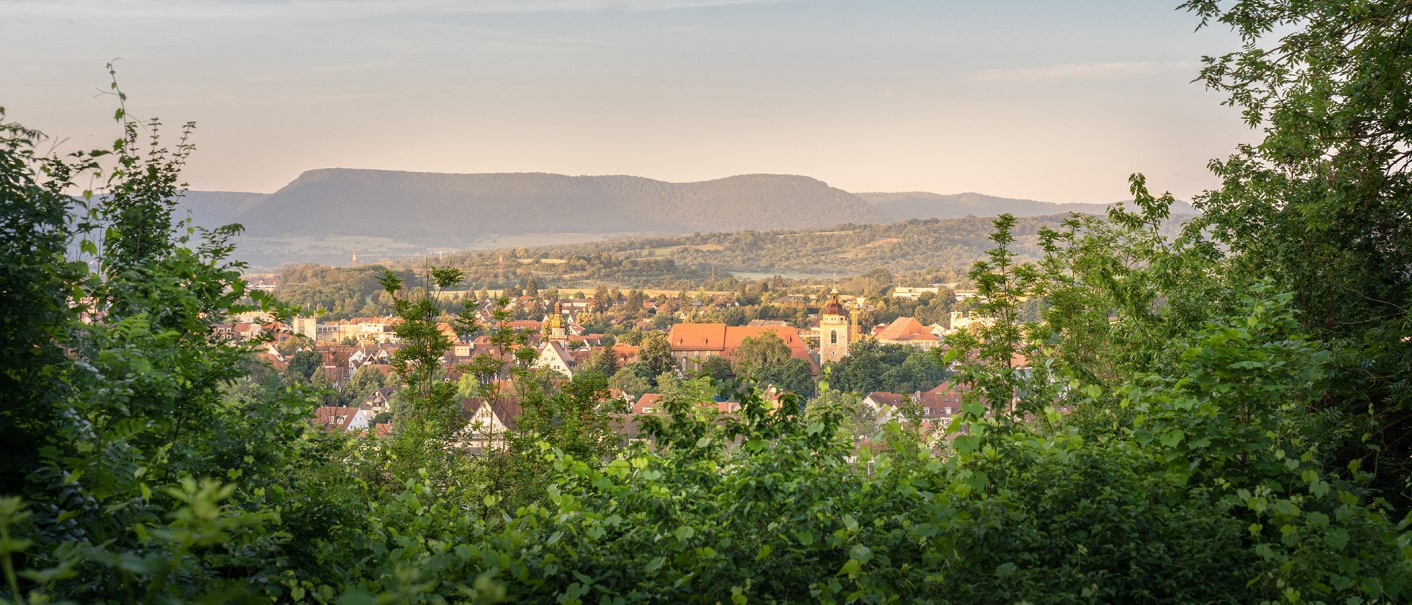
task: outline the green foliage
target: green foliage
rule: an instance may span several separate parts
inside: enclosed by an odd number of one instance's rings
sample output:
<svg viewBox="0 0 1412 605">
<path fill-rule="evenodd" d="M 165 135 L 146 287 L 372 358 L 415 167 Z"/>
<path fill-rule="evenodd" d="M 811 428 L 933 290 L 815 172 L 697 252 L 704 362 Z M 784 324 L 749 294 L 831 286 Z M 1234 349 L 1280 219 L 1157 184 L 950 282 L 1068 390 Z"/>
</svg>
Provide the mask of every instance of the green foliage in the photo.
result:
<svg viewBox="0 0 1412 605">
<path fill-rule="evenodd" d="M 864 338 L 850 344 L 849 355 L 839 361 L 827 365 L 830 383 L 834 389 L 864 395 L 875 391 L 908 394 L 932 389 L 942 383 L 948 375 L 943 365 L 936 360 L 935 356 L 926 351 L 900 345 L 882 344 L 871 338 Z"/>
<path fill-rule="evenodd" d="M 420 553 L 379 574 L 389 594 L 410 582 L 433 594 L 496 594 L 514 600 L 724 601 L 731 598 L 771 601 L 823 600 L 1193 602 L 1397 599 L 1408 589 L 1406 542 L 1378 509 L 1259 442 L 1249 447 L 1240 440 L 1272 427 L 1243 425 L 1237 400 L 1267 401 L 1309 380 L 1320 359 L 1290 328 L 1287 298 L 1248 298 L 1243 313 L 1209 325 L 1197 344 L 1183 351 L 1193 380 L 1147 380 L 1130 386 L 1142 409 L 1134 429 L 1091 439 L 1071 432 L 1049 438 L 1017 429 L 1003 434 L 1004 457 L 989 449 L 962 450 L 942 460 L 915 451 L 874 456 L 867 472 L 844 461 L 852 440 L 839 433 L 840 414 L 802 415 L 766 411 L 759 399 L 747 398 L 740 422 L 696 414 L 706 392 L 668 402 L 669 421 L 648 425 L 659 447 L 606 460 L 585 460 L 547 449 L 555 478 L 545 505 L 530 505 L 499 528 L 466 534 L 439 533 L 455 547 Z M 1204 391 L 1203 385 L 1220 385 L 1229 372 L 1243 373 L 1239 389 Z M 1257 470 L 1259 476 L 1232 474 L 1215 460 Z M 1162 438 L 1179 425 L 1189 432 L 1180 439 Z M 1275 484 L 1290 491 L 1272 498 Z"/>
<path fill-rule="evenodd" d="M 613 376 L 618 370 L 617 365 L 617 357 L 610 345 L 594 351 L 584 363 L 578 367 L 576 373 L 595 373 L 606 379 Z"/>
<path fill-rule="evenodd" d="M 296 353 L 289 358 L 286 367 L 286 374 L 291 380 L 302 381 L 310 381 L 315 373 L 322 368 L 323 358 L 316 350 L 304 350 Z"/>
<path fill-rule="evenodd" d="M 1245 279 L 1271 279 L 1278 289 L 1292 293 L 1304 330 L 1329 343 L 1335 358 L 1318 408 L 1330 421 L 1331 447 L 1341 449 L 1343 459 L 1379 469 L 1377 482 L 1403 513 L 1412 509 L 1412 439 L 1406 439 L 1412 421 L 1412 402 L 1407 385 L 1412 378 L 1412 348 L 1407 339 L 1412 298 L 1412 224 L 1407 211 L 1412 194 L 1412 88 L 1405 75 L 1412 69 L 1412 56 L 1407 51 L 1412 6 L 1389 0 L 1348 3 L 1308 3 L 1289 0 L 1225 3 L 1194 0 L 1181 5 L 1201 17 L 1203 25 L 1218 22 L 1241 34 L 1241 49 L 1205 59 L 1201 79 L 1240 111 L 1250 126 L 1263 128 L 1264 139 L 1210 165 L 1223 184 L 1195 201 L 1204 214 L 1194 228 L 1206 229 L 1231 252 L 1228 271 Z"/>
<path fill-rule="evenodd" d="M 280 268 L 281 283 L 279 289 L 280 299 L 312 311 L 323 311 L 322 319 L 336 320 L 359 316 L 384 316 L 392 313 L 392 301 L 379 280 L 387 269 L 379 266 L 346 268 L 307 264 L 290 264 Z M 405 281 L 414 277 L 410 271 L 401 271 L 397 275 Z"/>
<path fill-rule="evenodd" d="M 771 385 L 807 398 L 814 395 L 815 389 L 810 363 L 793 357 L 790 348 L 781 337 L 772 332 L 765 332 L 756 337 L 745 338 L 735 352 L 733 374 L 739 378 L 748 381 L 762 389 Z"/>
<path fill-rule="evenodd" d="M 646 373 L 653 385 L 656 385 L 656 377 L 666 373 L 675 372 L 676 362 L 672 356 L 670 344 L 668 343 L 664 334 L 655 332 L 644 335 L 638 354 L 638 362 L 642 364 Z"/>
<path fill-rule="evenodd" d="M 490 455 L 486 462 L 494 468 L 495 480 L 489 487 L 500 511 L 514 511 L 524 506 L 544 500 L 545 488 L 553 478 L 553 468 L 542 452 L 550 447 L 585 460 L 602 460 L 618 449 L 619 439 L 609 423 L 609 411 L 607 380 L 598 372 L 577 375 L 553 393 L 542 385 L 521 382 L 521 411 L 513 429 L 505 437 L 506 447 Z"/>
<path fill-rule="evenodd" d="M 793 392 L 768 405 L 753 389 L 738 390 L 738 412 L 717 413 L 715 379 L 730 375 L 776 385 L 807 378 L 807 365 L 769 336 L 745 343 L 737 366 L 682 379 L 661 334 L 644 335 L 639 362 L 560 383 L 526 368 L 525 334 L 508 328 L 507 300 L 492 302 L 491 354 L 462 367 L 466 387 L 444 380 L 441 362 L 451 340 L 478 331 L 469 306 L 454 315 L 436 301 L 466 276 L 457 269 L 430 269 L 414 278 L 385 272 L 381 285 L 399 321 L 397 435 L 389 440 L 322 435 L 307 423 L 318 395 L 300 384 L 321 374 L 304 357 L 288 382 L 251 361 L 252 348 L 216 337 L 212 325 L 258 304 L 289 314 L 243 284 L 228 241 L 236 228 L 200 232 L 169 221 L 186 142 L 168 153 L 119 109 L 122 137 L 112 150 L 57 157 L 36 155 L 37 132 L 0 123 L 1 265 L 5 455 L 0 500 L 0 598 L 13 602 L 750 602 L 1406 602 L 1412 599 L 1412 517 L 1406 516 L 1407 250 L 1405 215 L 1405 82 L 1379 73 L 1404 73 L 1405 4 L 1309 5 L 1282 1 L 1185 5 L 1236 26 L 1250 45 L 1240 53 L 1209 61 L 1206 76 L 1269 130 L 1267 141 L 1215 166 L 1225 185 L 1202 201 L 1209 213 L 1174 241 L 1165 233 L 1171 196 L 1155 196 L 1134 176 L 1134 206 L 1033 232 L 1039 263 L 1019 263 L 1026 221 L 997 219 L 992 250 L 971 270 L 984 327 L 949 338 L 942 361 L 969 392 L 940 442 L 914 416 L 880 426 L 849 392 L 908 383 L 938 368 L 864 340 L 847 361 L 826 368 L 821 393 L 806 410 Z M 497 399 L 507 371 L 523 411 L 503 438 L 474 453 L 459 440 L 462 396 Z M 613 430 L 609 384 L 631 392 L 660 388 L 662 413 L 634 419 L 643 441 L 623 448 Z M 78 199 L 63 193 L 90 179 L 105 187 Z M 1271 28 L 1294 29 L 1267 53 Z M 71 244 L 93 263 L 68 260 Z"/>
<path fill-rule="evenodd" d="M 429 467 L 445 473 L 458 467 L 453 460 L 455 436 L 465 425 L 457 384 L 444 380 L 443 357 L 452 347 L 452 337 L 443 327 L 449 327 L 457 337 L 473 333 L 479 329 L 474 303 L 467 301 L 458 315 L 443 323 L 441 310 L 437 303 L 442 292 L 459 284 L 463 276 L 458 269 L 429 267 L 421 277 L 426 289 L 412 292 L 396 274 L 386 270 L 380 281 L 392 301 L 397 321 L 394 330 L 401 344 L 391 358 L 391 365 L 403 384 L 392 401 L 394 439 L 390 449 L 394 466 L 393 476 L 403 476 Z"/>
<path fill-rule="evenodd" d="M 5 425 L 15 436 L 4 447 L 26 447 L 27 455 L 7 455 L 5 493 L 21 493 L 31 504 L 27 517 L 6 498 L 6 534 L 26 537 L 4 541 L 9 596 L 16 600 L 234 600 L 279 594 L 278 577 L 291 572 L 286 548 L 292 535 L 307 535 L 310 529 L 277 514 L 291 489 L 306 489 L 291 468 L 318 469 L 321 463 L 301 462 L 313 397 L 300 389 L 266 389 L 256 382 L 237 382 L 248 370 L 249 347 L 217 338 L 211 326 L 264 300 L 238 279 L 242 266 L 227 260 L 235 227 L 203 232 L 171 224 L 170 211 L 179 192 L 177 172 L 190 147 L 184 141 L 171 153 L 160 146 L 157 122 L 135 123 L 121 107 L 116 116 L 124 133 L 110 150 L 76 153 L 64 158 L 34 154 L 39 134 L 6 123 L 4 214 L 16 237 L 6 239 L 5 266 L 27 270 L 26 279 L 39 286 L 66 284 L 39 298 L 15 284 L 17 315 L 7 317 L 6 379 L 25 379 L 25 384 L 5 384 L 5 398 L 19 397 L 19 413 L 34 413 L 34 418 Z M 80 180 L 105 183 L 102 190 L 76 199 L 60 195 Z M 62 250 L 71 244 L 99 270 L 82 271 L 89 263 L 65 261 Z M 243 490 L 229 482 L 237 478 L 262 487 Z M 138 137 L 143 128 L 151 135 L 146 145 Z"/>
<path fill-rule="evenodd" d="M 651 375 L 650 370 L 645 363 L 638 362 L 632 362 L 617 371 L 609 380 L 609 387 L 618 389 L 635 397 L 639 397 L 643 394 L 651 391 L 654 387 L 655 376 Z"/>
<path fill-rule="evenodd" d="M 90 269 L 87 264 L 66 259 L 71 199 L 65 193 L 73 169 L 56 158 L 35 158 L 35 148 L 42 140 L 41 134 L 5 120 L 0 108 L 0 233 L 0 292 L 4 292 L 5 304 L 0 305 L 0 392 L 8 397 L 0 412 L 0 492 L 17 493 L 28 470 L 34 467 L 44 436 L 53 434 L 59 423 L 57 401 L 64 395 L 58 386 L 65 360 L 62 349 L 48 344 L 62 338 L 71 327 L 75 311 L 67 302 L 79 298 L 76 286 Z M 46 170 L 56 174 L 52 179 L 44 179 Z"/>
<path fill-rule="evenodd" d="M 547 272 L 568 271 L 566 267 L 584 258 L 585 281 L 608 281 L 636 286 L 694 290 L 705 281 L 709 289 L 736 289 L 724 281 L 709 281 L 709 267 L 715 267 L 800 278 L 812 276 L 859 275 L 846 283 L 850 291 L 875 295 L 894 282 L 881 277 L 902 272 L 929 271 L 943 278 L 929 281 L 955 281 L 965 275 L 971 261 L 987 249 L 990 219 L 981 217 L 950 219 L 909 220 L 898 223 L 878 225 L 843 225 L 827 228 L 772 231 L 745 231 L 631 239 L 534 248 L 533 255 L 568 260 L 565 264 L 534 265 L 536 270 Z M 1040 228 L 1057 226 L 1065 216 L 1016 218 L 1017 253 L 1026 258 L 1037 258 L 1042 252 L 1037 243 Z M 467 266 L 499 266 L 496 253 L 471 253 L 466 255 Z M 1180 230 L 1180 221 L 1174 220 L 1164 225 L 1165 233 Z M 660 273 L 670 262 L 671 274 Z"/>
</svg>

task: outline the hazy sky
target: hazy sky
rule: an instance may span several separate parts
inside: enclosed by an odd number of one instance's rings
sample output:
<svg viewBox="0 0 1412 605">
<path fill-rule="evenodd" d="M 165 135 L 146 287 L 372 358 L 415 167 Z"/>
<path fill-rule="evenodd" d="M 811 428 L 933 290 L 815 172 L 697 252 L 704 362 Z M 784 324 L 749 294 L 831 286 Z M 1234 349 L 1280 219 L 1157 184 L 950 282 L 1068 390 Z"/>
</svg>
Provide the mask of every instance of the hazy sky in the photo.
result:
<svg viewBox="0 0 1412 605">
<path fill-rule="evenodd" d="M 1127 196 L 1127 174 L 1144 171 L 1153 187 L 1186 198 L 1215 183 L 1205 164 L 1253 136 L 1217 95 L 1192 82 L 1202 55 L 1232 50 L 1236 39 L 1223 29 L 1194 32 L 1196 21 L 1167 0 L 413 0 L 404 2 L 343 0 L 0 0 L 0 102 L 10 118 L 63 139 L 66 151 L 111 142 L 113 99 L 95 94 L 108 85 L 104 64 L 115 56 L 133 115 L 198 123 L 195 154 L 185 174 L 193 189 L 270 192 L 311 168 L 348 167 L 450 172 L 552 172 L 570 174 L 631 174 L 671 181 L 703 180 L 744 173 L 803 173 L 849 191 L 968 191 L 1054 201 L 1113 201 Z"/>
</svg>

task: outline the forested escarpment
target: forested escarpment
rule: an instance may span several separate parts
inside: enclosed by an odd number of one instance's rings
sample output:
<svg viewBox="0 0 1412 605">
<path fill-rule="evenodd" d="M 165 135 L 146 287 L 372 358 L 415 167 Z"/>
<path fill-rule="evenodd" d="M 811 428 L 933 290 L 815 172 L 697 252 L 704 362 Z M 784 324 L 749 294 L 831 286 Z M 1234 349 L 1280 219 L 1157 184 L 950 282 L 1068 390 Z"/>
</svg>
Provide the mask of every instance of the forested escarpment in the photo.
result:
<svg viewBox="0 0 1412 605">
<path fill-rule="evenodd" d="M 337 438 L 308 427 L 317 392 L 254 367 L 245 345 L 218 339 L 211 326 L 236 311 L 280 304 L 245 288 L 227 242 L 232 233 L 174 230 L 170 217 L 187 143 L 163 149 L 146 135 L 158 125 L 119 114 L 121 137 L 111 150 L 57 157 L 38 152 L 41 134 L 6 121 L 0 129 L 0 352 L 0 448 L 0 596 L 10 602 L 750 602 L 1407 602 L 1412 599 L 1411 432 L 1412 308 L 1412 112 L 1408 112 L 1412 8 L 1405 2 L 1320 3 L 1191 1 L 1184 8 L 1246 34 L 1245 48 L 1208 60 L 1202 75 L 1267 135 L 1213 165 L 1223 184 L 1196 201 L 1202 217 L 1173 238 L 1161 232 L 1172 201 L 1132 178 L 1133 206 L 1039 230 L 1033 263 L 1016 257 L 1016 218 L 996 219 L 988 252 L 970 273 L 991 325 L 947 339 L 943 360 L 969 390 L 949 427 L 889 421 L 860 442 L 846 429 L 854 402 L 824 379 L 809 406 L 786 393 L 775 407 L 747 388 L 736 392 L 739 414 L 714 414 L 712 378 L 662 374 L 664 413 L 641 423 L 642 442 L 619 443 L 602 373 L 555 384 L 512 355 L 479 359 L 466 369 L 472 391 L 495 402 L 508 365 L 524 407 L 498 447 L 478 448 L 462 431 L 455 384 L 440 379 L 433 362 L 456 335 L 484 333 L 501 353 L 517 351 L 516 333 L 480 324 L 470 309 L 444 313 L 433 299 L 465 278 L 452 266 L 378 280 L 397 316 L 399 401 L 389 436 Z M 651 366 L 666 369 L 659 337 L 642 346 Z M 96 232 L 78 259 L 67 257 L 71 236 Z M 1019 305 L 1044 300 L 1042 316 L 1027 322 Z M 99 191 L 74 197 L 75 183 L 103 183 Z"/>
<path fill-rule="evenodd" d="M 675 267 L 705 268 L 714 267 L 722 271 L 824 275 L 850 275 L 876 270 L 903 272 L 929 270 L 966 271 L 987 247 L 992 217 L 970 217 L 958 219 L 911 220 L 893 224 L 843 225 L 819 229 L 744 231 L 623 239 L 581 244 L 533 247 L 510 251 L 512 256 L 533 259 L 587 258 L 607 254 L 638 262 L 671 261 Z M 1058 227 L 1068 215 L 1016 218 L 1016 251 L 1030 260 L 1039 257 L 1038 236 L 1041 229 Z M 506 251 L 460 253 L 447 258 L 466 264 L 491 264 L 506 256 Z M 1174 235 L 1191 215 L 1185 215 L 1164 221 L 1160 228 L 1166 233 Z"/>
</svg>

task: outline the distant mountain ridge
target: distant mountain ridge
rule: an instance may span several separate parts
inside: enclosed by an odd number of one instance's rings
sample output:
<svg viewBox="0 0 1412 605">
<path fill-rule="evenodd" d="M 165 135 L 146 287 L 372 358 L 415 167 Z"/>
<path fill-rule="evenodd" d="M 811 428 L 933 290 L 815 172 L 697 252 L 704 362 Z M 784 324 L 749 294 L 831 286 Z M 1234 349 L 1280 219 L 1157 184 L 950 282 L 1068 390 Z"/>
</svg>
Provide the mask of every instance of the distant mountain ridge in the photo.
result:
<svg viewBox="0 0 1412 605">
<path fill-rule="evenodd" d="M 967 216 L 996 216 L 1003 213 L 1010 213 L 1016 216 L 1041 216 L 1073 212 L 1085 214 L 1104 214 L 1111 204 L 1089 203 L 1059 203 L 999 197 L 971 192 L 944 195 L 926 192 L 903 192 L 899 193 L 860 193 L 854 194 L 868 202 L 891 221 L 899 221 L 913 219 L 940 219 L 963 218 Z M 1189 204 L 1179 201 L 1171 209 L 1172 215 L 1193 214 L 1197 211 Z"/>
<path fill-rule="evenodd" d="M 744 175 L 691 183 L 672 183 L 631 176 L 572 176 L 538 173 L 450 174 L 341 169 L 311 170 L 262 200 L 229 215 L 228 219 L 244 224 L 249 235 L 259 237 L 317 233 L 386 237 L 404 241 L 457 246 L 487 234 L 546 233 L 676 233 L 826 226 L 844 223 L 870 223 L 886 220 L 861 199 L 810 177 L 782 175 Z M 236 207 L 228 201 L 195 191 L 187 200 L 194 214 L 215 218 L 221 209 Z"/>
<path fill-rule="evenodd" d="M 195 224 L 208 228 L 236 222 L 245 227 L 240 256 L 258 265 L 273 265 L 290 260 L 337 261 L 360 249 L 371 258 L 404 258 L 438 251 L 514 247 L 599 240 L 604 237 L 826 228 L 841 225 L 885 224 L 912 219 L 940 219 L 994 216 L 1005 211 L 1023 217 L 1079 212 L 1102 214 L 1106 204 L 1057 204 L 968 193 L 945 195 L 924 192 L 852 194 L 807 176 L 751 174 L 697 182 L 674 183 L 633 176 L 572 176 L 544 173 L 454 174 L 332 168 L 310 170 L 272 194 L 188 191 L 180 202 Z M 1181 203 L 1172 213 L 1191 213 L 1190 206 Z"/>
<path fill-rule="evenodd" d="M 179 202 L 184 211 L 175 212 L 175 219 L 187 219 L 187 212 L 196 225 L 209 228 L 221 226 L 233 222 L 235 218 L 264 202 L 269 194 L 241 192 L 207 191 L 187 191 Z"/>
</svg>

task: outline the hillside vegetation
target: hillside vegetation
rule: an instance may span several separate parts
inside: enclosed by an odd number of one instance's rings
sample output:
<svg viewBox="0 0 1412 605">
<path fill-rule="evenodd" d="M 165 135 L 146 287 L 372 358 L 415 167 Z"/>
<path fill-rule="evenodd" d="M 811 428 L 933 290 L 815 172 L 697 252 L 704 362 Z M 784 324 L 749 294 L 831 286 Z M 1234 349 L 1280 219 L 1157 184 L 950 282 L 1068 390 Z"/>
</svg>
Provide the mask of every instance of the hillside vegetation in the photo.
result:
<svg viewBox="0 0 1412 605">
<path fill-rule="evenodd" d="M 968 216 L 996 216 L 1005 212 L 1017 217 L 1023 217 L 1070 213 L 1103 215 L 1110 204 L 1090 203 L 1058 203 L 1000 197 L 970 192 L 944 195 L 926 192 L 906 192 L 902 193 L 855 193 L 890 220 L 962 218 Z M 1193 214 L 1196 210 L 1184 202 L 1174 202 L 1172 210 L 1173 214 Z"/>
<path fill-rule="evenodd" d="M 898 272 L 947 270 L 964 273 L 988 248 L 992 218 L 969 217 L 958 219 L 911 220 L 892 224 L 845 225 L 816 229 L 708 233 L 680 236 L 617 239 L 591 243 L 527 248 L 509 251 L 512 256 L 534 259 L 557 259 L 610 254 L 626 259 L 670 259 L 676 267 L 694 269 L 696 274 L 714 268 L 721 273 L 729 272 L 827 276 L 851 276 L 875 270 Z M 1038 236 L 1041 229 L 1059 227 L 1067 215 L 1017 218 L 1014 251 L 1023 259 L 1036 259 L 1041 253 Z M 468 266 L 499 261 L 507 251 L 450 255 L 446 259 Z M 1177 216 L 1163 222 L 1160 230 L 1168 234 L 1175 233 L 1189 216 Z"/>
</svg>

